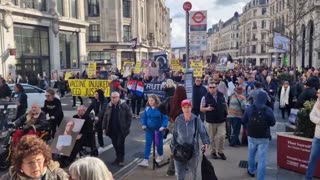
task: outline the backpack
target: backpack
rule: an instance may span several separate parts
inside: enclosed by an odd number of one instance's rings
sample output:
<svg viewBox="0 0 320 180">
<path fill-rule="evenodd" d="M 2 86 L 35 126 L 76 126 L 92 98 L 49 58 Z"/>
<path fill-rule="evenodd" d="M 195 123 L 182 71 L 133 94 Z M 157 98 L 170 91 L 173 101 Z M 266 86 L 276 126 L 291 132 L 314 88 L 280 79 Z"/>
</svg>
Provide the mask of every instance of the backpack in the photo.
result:
<svg viewBox="0 0 320 180">
<path fill-rule="evenodd" d="M 255 105 L 251 105 L 253 106 L 253 112 L 249 118 L 247 129 L 248 133 L 248 136 L 255 138 L 267 138 L 270 136 L 269 133 L 269 124 L 265 115 L 265 110 L 266 112 L 267 108 L 266 106 L 259 110 L 257 108 Z"/>
</svg>

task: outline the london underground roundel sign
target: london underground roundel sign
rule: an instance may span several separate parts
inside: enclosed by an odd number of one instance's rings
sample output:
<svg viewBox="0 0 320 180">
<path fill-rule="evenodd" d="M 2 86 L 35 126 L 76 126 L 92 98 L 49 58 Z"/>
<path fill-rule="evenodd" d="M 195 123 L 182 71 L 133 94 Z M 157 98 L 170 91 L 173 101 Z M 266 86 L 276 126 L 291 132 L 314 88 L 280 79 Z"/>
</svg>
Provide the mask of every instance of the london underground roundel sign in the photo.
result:
<svg viewBox="0 0 320 180">
<path fill-rule="evenodd" d="M 186 1 L 183 5 L 183 9 L 187 12 L 189 12 L 192 8 L 192 4 L 191 3 L 187 1 L 187 3 Z"/>
</svg>

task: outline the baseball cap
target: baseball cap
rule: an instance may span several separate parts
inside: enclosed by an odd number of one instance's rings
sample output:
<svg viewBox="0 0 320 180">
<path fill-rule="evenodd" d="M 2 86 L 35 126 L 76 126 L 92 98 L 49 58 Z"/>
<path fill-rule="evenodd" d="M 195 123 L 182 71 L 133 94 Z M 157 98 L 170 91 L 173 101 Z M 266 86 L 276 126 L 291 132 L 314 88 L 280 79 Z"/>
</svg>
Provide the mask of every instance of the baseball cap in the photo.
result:
<svg viewBox="0 0 320 180">
<path fill-rule="evenodd" d="M 188 106 L 192 106 L 192 102 L 190 100 L 186 99 L 181 102 L 181 107 Z"/>
</svg>

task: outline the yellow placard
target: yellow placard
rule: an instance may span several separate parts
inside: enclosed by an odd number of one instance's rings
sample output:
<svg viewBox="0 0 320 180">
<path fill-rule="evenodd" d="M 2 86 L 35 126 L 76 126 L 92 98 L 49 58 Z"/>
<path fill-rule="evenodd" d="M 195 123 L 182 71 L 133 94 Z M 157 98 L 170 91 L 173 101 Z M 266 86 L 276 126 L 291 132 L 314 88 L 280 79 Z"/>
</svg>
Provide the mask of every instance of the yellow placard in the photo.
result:
<svg viewBox="0 0 320 180">
<path fill-rule="evenodd" d="M 88 68 L 87 75 L 88 73 L 88 78 L 95 78 L 96 76 L 96 63 L 88 63 Z"/>
<path fill-rule="evenodd" d="M 72 72 L 65 72 L 65 79 L 66 81 L 69 80 L 70 77 L 72 77 Z"/>
<path fill-rule="evenodd" d="M 196 77 L 202 77 L 203 75 L 203 62 L 201 61 L 191 61 L 191 67 L 193 70 L 193 76 Z"/>
<path fill-rule="evenodd" d="M 171 69 L 174 71 L 179 71 L 181 67 L 180 65 L 180 61 L 178 60 L 171 60 Z"/>
<path fill-rule="evenodd" d="M 141 72 L 141 61 L 137 61 L 134 69 L 134 74 L 140 74 Z"/>
<path fill-rule="evenodd" d="M 95 95 L 95 91 L 99 89 L 103 90 L 104 92 L 105 97 L 110 97 L 110 86 L 111 80 L 99 80 L 81 79 L 71 79 L 67 81 L 71 90 L 72 96 L 83 96 L 94 97 Z"/>
</svg>

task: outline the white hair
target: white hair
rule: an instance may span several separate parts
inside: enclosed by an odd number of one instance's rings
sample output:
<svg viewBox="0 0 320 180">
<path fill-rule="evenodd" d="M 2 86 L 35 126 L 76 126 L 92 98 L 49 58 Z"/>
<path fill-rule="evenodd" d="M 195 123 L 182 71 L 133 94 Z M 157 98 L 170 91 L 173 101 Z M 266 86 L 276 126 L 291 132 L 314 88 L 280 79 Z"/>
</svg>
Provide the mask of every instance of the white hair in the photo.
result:
<svg viewBox="0 0 320 180">
<path fill-rule="evenodd" d="M 116 91 L 115 91 L 111 93 L 111 97 L 113 95 L 119 97 L 120 97 L 120 93 Z"/>
<path fill-rule="evenodd" d="M 69 171 L 70 175 L 78 180 L 89 180 L 87 179 L 94 180 L 113 180 L 113 177 L 111 173 L 107 167 L 102 160 L 99 159 L 94 157 L 87 157 L 80 159 L 71 164 L 70 168 L 69 166 Z"/>
<path fill-rule="evenodd" d="M 167 79 L 166 82 L 167 87 L 171 87 L 169 88 L 173 87 L 176 88 L 176 85 L 172 79 Z"/>
</svg>

